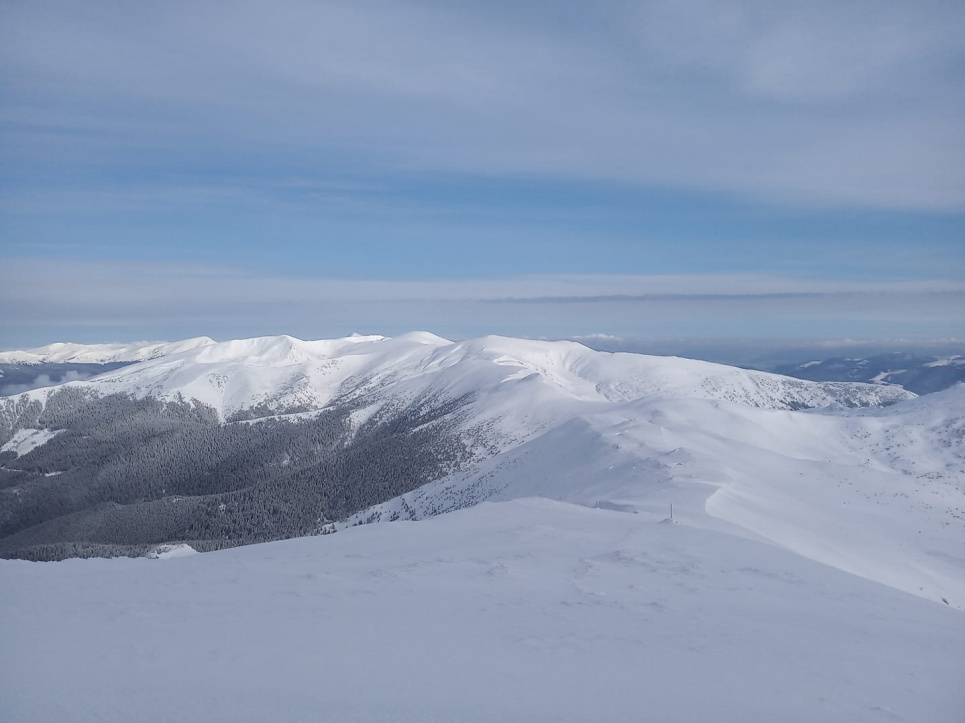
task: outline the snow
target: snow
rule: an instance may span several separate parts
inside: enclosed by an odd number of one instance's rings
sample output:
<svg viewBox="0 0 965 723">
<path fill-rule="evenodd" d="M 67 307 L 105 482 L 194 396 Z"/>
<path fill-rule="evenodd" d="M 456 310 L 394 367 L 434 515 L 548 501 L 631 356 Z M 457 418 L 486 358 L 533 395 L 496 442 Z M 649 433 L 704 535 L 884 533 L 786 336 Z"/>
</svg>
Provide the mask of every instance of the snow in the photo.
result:
<svg viewBox="0 0 965 723">
<path fill-rule="evenodd" d="M 182 543 L 169 543 L 160 545 L 146 554 L 145 557 L 152 559 L 160 559 L 164 560 L 184 557 L 199 554 L 196 550 L 189 545 Z"/>
<path fill-rule="evenodd" d="M 60 342 L 30 350 L 0 352 L 0 363 L 16 364 L 68 363 L 102 364 L 106 363 L 142 361 L 191 350 L 216 343 L 208 337 L 199 337 L 176 342 L 149 342 L 115 343 L 91 345 Z"/>
<path fill-rule="evenodd" d="M 210 721 L 642 721 L 959 721 L 965 706 L 965 629 L 960 612 L 817 564 L 777 547 L 715 531 L 660 524 L 635 515 L 532 499 L 480 506 L 427 521 L 367 526 L 321 537 L 305 538 L 177 559 L 161 565 L 143 559 L 75 560 L 57 563 L 0 562 L 0 609 L 4 611 L 0 660 L 0 704 L 9 723 L 40 720 L 119 721 L 205 720 Z"/>
<path fill-rule="evenodd" d="M 955 356 L 946 357 L 939 359 L 933 362 L 927 363 L 923 366 L 928 367 L 954 366 L 957 365 L 965 365 L 965 357 L 958 355 L 953 355 Z"/>
<path fill-rule="evenodd" d="M 632 511 L 656 519 L 664 517 L 673 502 L 676 516 L 694 526 L 769 540 L 801 555 L 893 587 L 965 610 L 965 550 L 962 546 L 965 505 L 965 384 L 952 389 L 885 408 L 812 412 L 766 409 L 713 400 L 652 397 L 615 405 L 585 405 L 568 419 L 471 467 L 353 516 L 341 526 L 391 519 L 422 519 L 490 500 L 538 496 L 587 506 Z"/>
<path fill-rule="evenodd" d="M 13 452 L 19 457 L 44 444 L 55 436 L 60 430 L 54 431 L 46 429 L 21 429 L 16 431 L 10 439 L 0 447 L 0 452 Z"/>
<path fill-rule="evenodd" d="M 358 514 L 342 526 L 397 518 L 420 519 L 486 501 L 538 496 L 576 504 L 665 516 L 671 502 L 692 525 L 765 539 L 809 558 L 965 610 L 965 554 L 960 543 L 965 510 L 965 451 L 958 430 L 965 428 L 964 392 L 955 389 L 921 400 L 903 389 L 865 384 L 811 382 L 692 360 L 594 351 L 574 342 L 551 342 L 492 336 L 455 343 L 423 331 L 391 339 L 377 336 L 305 341 L 287 335 L 215 343 L 130 366 L 72 386 L 96 393 L 116 392 L 198 400 L 215 408 L 223 418 L 258 405 L 274 417 L 305 418 L 337 400 L 353 402 L 353 422 L 362 424 L 387 405 L 399 409 L 432 398 L 470 398 L 459 419 L 460 432 L 472 447 L 475 462 L 460 472 Z M 49 389 L 20 395 L 45 401 Z M 824 408 L 823 413 L 792 411 L 801 406 Z M 870 406 L 868 411 L 846 409 L 854 404 Z M 883 409 L 873 405 L 899 402 Z"/>
<path fill-rule="evenodd" d="M 336 524 L 339 533 L 200 555 L 183 543 L 162 544 L 145 560 L 0 561 L 0 707 L 9 721 L 305 720 L 520 721 L 608 720 L 957 721 L 965 707 L 965 624 L 965 384 L 920 398 L 892 387 L 811 382 L 684 359 L 594 352 L 578 344 L 489 337 L 459 342 L 420 331 L 392 339 L 372 336 L 310 342 L 284 336 L 205 344 L 70 385 L 89 391 L 192 398 L 213 406 L 223 417 L 260 404 L 290 419 L 310 417 L 335 400 L 352 400 L 357 424 L 384 408 L 471 394 L 459 417 L 460 432 L 476 445 L 474 462 L 461 471 Z M 52 436 L 50 430 L 20 430 L 4 447 L 21 454 Z M 51 390 L 36 390 L 6 403 L 46 399 Z"/>
<path fill-rule="evenodd" d="M 574 401 L 616 403 L 657 395 L 724 400 L 765 408 L 817 407 L 838 404 L 878 405 L 914 396 L 902 390 L 863 384 L 809 382 L 776 375 L 686 359 L 593 351 L 575 342 L 548 342 L 494 336 L 454 343 L 424 331 L 393 338 L 353 336 L 341 339 L 306 341 L 289 336 L 264 337 L 201 345 L 196 348 L 155 358 L 103 374 L 88 381 L 71 383 L 101 394 L 120 393 L 173 399 L 179 396 L 212 406 L 224 420 L 243 410 L 263 406 L 277 413 L 324 408 L 340 397 L 382 405 L 389 401 L 405 404 L 439 394 L 455 398 L 468 393 L 487 396 L 492 401 L 518 392 L 522 383 L 536 384 L 530 394 L 538 404 Z"/>
</svg>

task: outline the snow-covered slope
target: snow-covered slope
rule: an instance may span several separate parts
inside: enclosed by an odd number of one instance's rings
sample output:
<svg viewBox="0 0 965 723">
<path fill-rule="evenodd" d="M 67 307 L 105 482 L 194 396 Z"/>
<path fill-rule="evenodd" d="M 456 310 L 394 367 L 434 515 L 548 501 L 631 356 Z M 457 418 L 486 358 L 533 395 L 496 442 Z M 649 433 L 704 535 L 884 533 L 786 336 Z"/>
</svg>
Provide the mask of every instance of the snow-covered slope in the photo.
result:
<svg viewBox="0 0 965 723">
<path fill-rule="evenodd" d="M 634 354 L 596 352 L 574 342 L 551 342 L 495 337 L 453 343 L 423 331 L 394 338 L 355 336 L 334 340 L 304 341 L 289 336 L 267 337 L 208 344 L 116 370 L 77 385 L 104 394 L 118 392 L 141 396 L 195 399 L 215 408 L 223 418 L 257 406 L 281 412 L 322 408 L 337 398 L 377 407 L 390 402 L 403 404 L 431 397 L 457 398 L 468 393 L 487 398 L 488 406 L 498 406 L 510 396 L 515 407 L 521 395 L 541 404 L 576 402 L 618 403 L 653 395 L 724 400 L 761 408 L 791 409 L 829 406 L 867 406 L 888 403 L 915 396 L 900 389 L 852 383 L 816 383 L 705 362 Z M 43 391 L 33 397 L 43 399 Z"/>
<path fill-rule="evenodd" d="M 664 518 L 674 503 L 677 518 L 692 525 L 763 538 L 803 555 L 892 586 L 965 609 L 965 555 L 961 546 L 965 508 L 965 392 L 961 386 L 920 400 L 900 388 L 853 383 L 818 383 L 687 359 L 596 352 L 573 342 L 549 342 L 493 337 L 454 343 L 423 331 L 392 339 L 355 336 L 337 340 L 305 341 L 285 336 L 217 343 L 129 366 L 71 386 L 95 393 L 194 399 L 214 408 L 222 418 L 287 414 L 293 419 L 334 403 L 351 405 L 359 423 L 377 413 L 397 413 L 411 407 L 460 399 L 457 429 L 473 452 L 473 462 L 457 473 L 353 516 L 343 526 L 376 520 L 419 519 L 490 500 L 536 496 Z M 44 400 L 53 392 L 38 389 L 8 402 L 11 409 L 29 399 Z"/>
<path fill-rule="evenodd" d="M 23 428 L 17 430 L 9 440 L 0 446 L 0 452 L 11 452 L 18 456 L 26 454 L 37 447 L 44 444 L 55 436 L 58 432 L 47 429 L 39 429 Z"/>
<path fill-rule="evenodd" d="M 489 337 L 459 343 L 418 332 L 393 339 L 365 337 L 318 341 L 273 337 L 203 345 L 65 386 L 82 392 L 196 400 L 212 407 L 223 420 L 282 415 L 293 422 L 338 403 L 358 422 L 424 407 L 441 408 L 474 454 L 461 470 L 341 521 L 335 534 L 168 560 L 78 560 L 42 565 L 0 560 L 0 706 L 11 720 L 392 720 L 959 721 L 965 705 L 960 683 L 965 671 L 965 384 L 920 398 L 898 388 L 849 383 L 817 383 L 685 359 L 594 352 L 578 344 Z M 9 453 L 31 455 L 53 437 L 33 409 L 59 392 L 38 389 L 0 402 Z M 418 523 L 360 524 L 417 519 Z"/>
<path fill-rule="evenodd" d="M 333 535 L 284 541 L 170 560 L 72 560 L 56 564 L 0 560 L 0 707 L 5 721 L 86 721 L 136 723 L 163 721 L 409 721 L 459 723 L 466 721 L 544 722 L 623 721 L 839 723 L 958 723 L 965 708 L 965 626 L 958 612 L 804 559 L 787 550 L 715 531 L 542 500 L 483 505 L 423 522 L 365 526 Z"/>
<path fill-rule="evenodd" d="M 673 503 L 676 519 L 690 525 L 764 538 L 810 558 L 965 610 L 965 385 L 942 392 L 882 409 L 808 412 L 754 408 L 732 403 L 697 399 L 648 398 L 582 414 L 484 462 L 354 516 L 343 525 L 394 519 L 421 519 L 486 501 L 534 496 L 644 515 L 648 519 L 666 518 Z"/>
<path fill-rule="evenodd" d="M 72 343 L 56 343 L 30 350 L 0 352 L 0 364 L 41 364 L 45 363 L 74 364 L 102 364 L 143 361 L 194 349 L 216 343 L 208 337 L 198 337 L 177 342 L 140 342 L 87 345 Z"/>
</svg>

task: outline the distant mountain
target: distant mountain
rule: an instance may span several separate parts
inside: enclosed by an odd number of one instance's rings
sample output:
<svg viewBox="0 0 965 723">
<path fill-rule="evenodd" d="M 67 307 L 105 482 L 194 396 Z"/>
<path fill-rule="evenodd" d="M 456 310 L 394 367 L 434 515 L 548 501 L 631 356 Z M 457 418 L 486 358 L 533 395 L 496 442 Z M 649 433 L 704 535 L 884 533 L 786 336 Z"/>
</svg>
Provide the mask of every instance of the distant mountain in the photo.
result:
<svg viewBox="0 0 965 723">
<path fill-rule="evenodd" d="M 114 363 L 40 363 L 18 364 L 0 364 L 0 396 L 10 396 L 35 389 L 54 386 L 68 382 L 89 379 L 99 374 L 125 366 L 134 362 L 116 362 Z"/>
<path fill-rule="evenodd" d="M 147 360 L 195 349 L 215 343 L 213 339 L 206 337 L 199 337 L 176 342 L 142 342 L 87 345 L 81 344 L 59 342 L 42 347 L 28 350 L 0 352 L 0 364 L 30 365 L 35 364 L 103 364 L 130 363 Z"/>
<path fill-rule="evenodd" d="M 265 337 L 210 344 L 117 369 L 76 387 L 101 396 L 114 393 L 172 401 L 185 398 L 212 407 L 222 420 L 259 417 L 315 410 L 348 401 L 378 408 L 390 401 L 407 407 L 414 399 L 437 397 L 456 399 L 470 393 L 501 397 L 534 386 L 543 401 L 572 401 L 621 402 L 654 395 L 725 400 L 760 408 L 795 409 L 822 407 L 834 404 L 847 407 L 888 404 L 913 396 L 899 389 L 848 383 L 816 384 L 769 373 L 680 358 L 595 352 L 575 342 L 548 342 L 492 336 L 455 343 L 424 331 L 389 339 L 379 336 L 355 336 L 330 340 L 307 341 L 288 336 Z M 38 391 L 31 399 L 43 400 L 48 393 Z"/>
<path fill-rule="evenodd" d="M 492 337 L 456 342 L 421 331 L 395 338 L 361 337 L 314 341 L 278 336 L 210 344 L 118 368 L 95 377 L 0 399 L 0 556 L 36 559 L 146 553 L 166 544 L 187 544 L 197 551 L 343 529 L 364 522 L 427 517 L 483 502 L 532 496 L 663 519 L 673 503 L 677 522 L 762 538 L 813 559 L 916 594 L 965 608 L 957 543 L 965 468 L 965 386 L 920 398 L 897 386 L 848 382 L 816 382 L 688 359 L 593 351 L 579 344 Z"/>
<path fill-rule="evenodd" d="M 106 344 L 88 345 L 69 343 L 57 343 L 36 349 L 0 352 L 0 397 L 72 381 L 84 380 L 129 364 L 196 349 L 216 342 L 205 336 L 177 342 L 138 342 L 123 344 Z"/>
<path fill-rule="evenodd" d="M 897 352 L 861 358 L 835 358 L 775 367 L 774 372 L 797 378 L 815 381 L 836 381 L 861 382 L 900 386 L 917 394 L 927 394 L 943 390 L 965 380 L 965 356 L 952 356 L 942 357 L 915 355 L 903 352 Z"/>
</svg>

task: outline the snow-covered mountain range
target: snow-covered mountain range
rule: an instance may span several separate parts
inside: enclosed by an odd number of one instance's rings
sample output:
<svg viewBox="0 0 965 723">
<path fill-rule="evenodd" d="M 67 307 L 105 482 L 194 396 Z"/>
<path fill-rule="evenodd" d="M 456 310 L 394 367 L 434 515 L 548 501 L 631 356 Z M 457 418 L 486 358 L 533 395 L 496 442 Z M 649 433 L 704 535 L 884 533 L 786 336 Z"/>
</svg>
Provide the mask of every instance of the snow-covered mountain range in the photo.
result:
<svg viewBox="0 0 965 723">
<path fill-rule="evenodd" d="M 323 408 L 337 399 L 366 399 L 373 405 L 434 395 L 455 398 L 467 393 L 516 397 L 534 384 L 540 404 L 564 401 L 615 403 L 653 396 L 714 399 L 760 408 L 793 409 L 836 406 L 879 406 L 915 396 L 900 389 L 850 383 L 811 383 L 782 376 L 699 361 L 636 354 L 595 352 L 575 342 L 546 342 L 494 336 L 454 343 L 425 331 L 394 338 L 357 335 L 335 340 L 304 341 L 286 335 L 213 343 L 205 339 L 152 348 L 153 356 L 147 361 L 103 374 L 81 385 L 100 394 L 121 393 L 165 399 L 184 397 L 212 406 L 223 419 L 255 407 L 280 413 Z M 93 352 L 74 351 L 75 356 L 91 356 Z"/>
<path fill-rule="evenodd" d="M 350 516 L 338 526 L 383 519 L 417 519 L 490 500 L 540 496 L 591 506 L 664 516 L 674 502 L 677 519 L 715 528 L 725 524 L 786 546 L 806 556 L 965 609 L 964 558 L 956 548 L 963 518 L 963 390 L 957 387 L 921 400 L 900 388 L 854 383 L 818 383 L 686 359 L 593 351 L 579 344 L 494 337 L 454 342 L 421 331 L 395 338 L 360 336 L 310 342 L 284 336 L 211 343 L 205 338 L 136 352 L 160 356 L 81 381 L 10 397 L 2 415 L 4 451 L 31 453 L 57 433 L 18 424 L 16 409 L 44 403 L 63 388 L 102 397 L 110 395 L 199 403 L 213 410 L 222 422 L 254 419 L 296 422 L 317 417 L 321 410 L 350 406 L 353 426 L 418 409 L 457 403 L 449 416 L 469 452 L 457 472 Z"/>
<path fill-rule="evenodd" d="M 59 342 L 35 349 L 0 352 L 0 364 L 109 364 L 121 362 L 137 362 L 198 348 L 216 342 L 208 337 L 198 337 L 177 342 L 149 342 L 115 343 L 89 345 L 65 342 Z"/>
<path fill-rule="evenodd" d="M 570 678 L 541 654 L 574 644 L 615 681 L 622 666 L 655 665 L 649 695 L 674 684 L 663 668 L 712 670 L 734 653 L 756 661 L 747 672 L 778 687 L 792 678 L 823 692 L 825 701 L 720 695 L 714 711 L 788 720 L 878 720 L 886 711 L 921 720 L 955 720 L 955 695 L 933 696 L 912 673 L 927 669 L 931 681 L 956 679 L 952 617 L 965 607 L 965 384 L 921 397 L 894 386 L 809 381 L 686 359 L 593 351 L 579 344 L 493 337 L 457 342 L 420 331 L 394 338 L 359 336 L 310 342 L 284 336 L 214 343 L 196 340 L 147 353 L 153 357 L 94 377 L 0 399 L 0 552 L 8 556 L 103 554 L 111 545 L 164 559 L 201 549 L 321 532 L 333 535 L 122 567 L 115 561 L 87 563 L 122 611 L 140 605 L 121 578 L 134 573 L 145 591 L 175 608 L 194 605 L 191 590 L 204 589 L 206 625 L 231 604 L 237 579 L 262 580 L 288 595 L 281 601 L 254 586 L 239 593 L 253 603 L 225 625 L 226 641 L 282 606 L 306 627 L 320 595 L 331 601 L 352 635 L 316 641 L 352 667 L 358 644 L 381 646 L 391 635 L 370 621 L 385 618 L 414 631 L 446 618 L 456 626 L 431 648 L 455 657 L 455 647 L 480 645 L 457 621 L 480 621 L 489 638 L 500 641 L 502 620 L 516 632 L 467 669 L 482 677 L 498 675 L 489 662 L 516 656 Z M 10 610 L 40 626 L 30 595 L 56 596 L 73 571 L 42 576 L 0 560 Z M 136 665 L 124 643 L 81 607 L 52 611 L 106 641 L 92 647 Z M 387 649 L 410 667 L 436 671 L 445 688 L 459 682 L 426 656 L 415 638 Z M 577 699 L 558 707 L 548 677 L 534 693 L 546 720 L 592 715 Z M 644 700 L 623 683 L 606 694 L 615 703 L 608 720 L 634 720 Z M 620 634 L 655 615 L 674 630 L 697 629 L 664 637 L 632 632 L 645 648 L 621 647 Z M 655 707 L 661 719 L 705 720 L 711 709 L 689 698 Z M 45 707 L 26 703 L 23 711 L 56 714 L 82 698 L 82 686 Z M 830 620 L 842 620 L 832 648 L 809 650 L 811 635 L 824 635 Z M 161 656 L 181 654 L 163 635 L 161 618 L 147 634 Z M 844 650 L 865 649 L 877 659 L 860 674 Z M 350 719 L 351 702 L 328 685 L 326 698 Z M 295 718 L 311 718 L 310 695 L 298 690 L 282 694 L 307 706 Z M 357 716 L 378 715 L 391 699 L 377 696 Z M 228 705 L 235 717 L 255 720 L 259 709 Z M 75 657 L 93 646 L 81 636 L 67 644 Z M 904 636 L 898 648 L 879 640 L 886 630 Z M 355 598 L 385 601 L 363 615 Z M 155 570 L 183 564 L 188 579 Z M 327 671 L 325 664 L 302 651 L 300 660 Z M 297 665 L 285 665 L 286 679 L 298 679 Z M 233 643 L 213 656 L 241 654 Z M 282 679 L 269 676 L 273 689 L 288 690 Z M 193 690 L 190 681 L 161 684 Z M 517 719 L 541 719 L 535 708 Z M 389 610 L 421 610 L 400 618 Z M 857 688 L 840 683 L 847 670 Z M 418 520 L 414 525 L 366 524 Z M 792 620 L 801 633 L 782 632 Z M 395 680 L 380 667 L 379 681 Z"/>
</svg>

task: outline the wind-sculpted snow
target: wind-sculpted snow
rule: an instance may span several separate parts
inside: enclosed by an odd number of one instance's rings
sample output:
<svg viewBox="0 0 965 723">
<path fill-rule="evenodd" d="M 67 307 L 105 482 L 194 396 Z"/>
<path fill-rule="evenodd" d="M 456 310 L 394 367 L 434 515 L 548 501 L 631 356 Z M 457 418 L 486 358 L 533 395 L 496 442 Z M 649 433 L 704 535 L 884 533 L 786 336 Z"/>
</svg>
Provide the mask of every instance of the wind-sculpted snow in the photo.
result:
<svg viewBox="0 0 965 723">
<path fill-rule="evenodd" d="M 787 550 L 719 532 L 540 499 L 484 505 L 423 522 L 365 526 L 328 536 L 289 540 L 168 560 L 72 560 L 51 565 L 0 560 L 0 708 L 5 722 L 66 721 L 133 723 L 168 721 L 403 722 L 612 723 L 733 721 L 823 723 L 958 723 L 965 708 L 965 627 L 959 612 L 803 559 Z"/>
<path fill-rule="evenodd" d="M 564 422 L 476 465 L 350 517 L 342 526 L 397 519 L 421 519 L 489 501 L 538 496 L 589 506 L 634 512 L 656 520 L 667 516 L 673 503 L 677 520 L 691 525 L 765 538 L 810 558 L 964 610 L 965 606 L 965 384 L 950 390 L 880 409 L 801 411 L 762 409 L 724 402 L 695 399 L 649 398 L 603 408 L 590 405 Z"/>
</svg>

